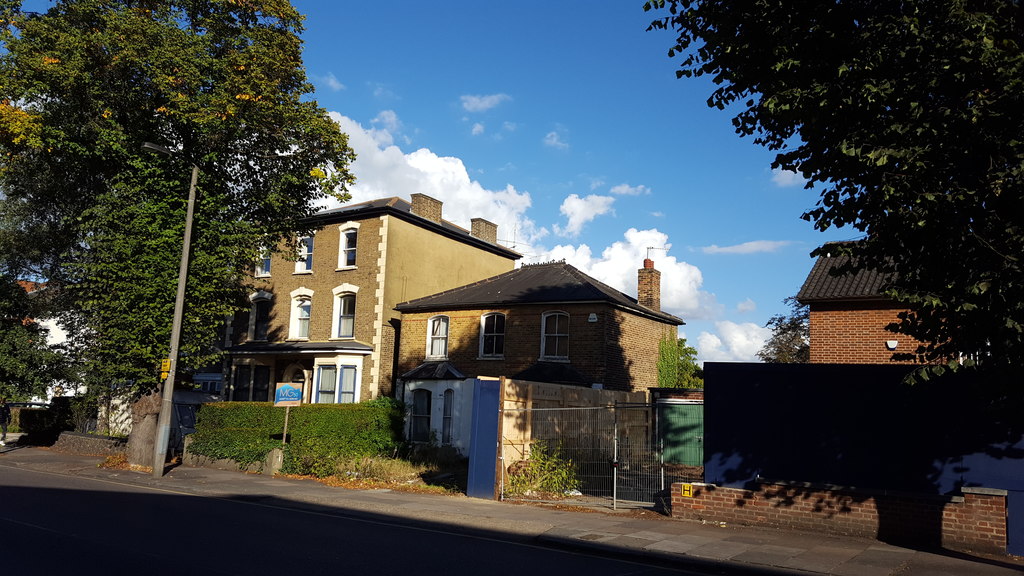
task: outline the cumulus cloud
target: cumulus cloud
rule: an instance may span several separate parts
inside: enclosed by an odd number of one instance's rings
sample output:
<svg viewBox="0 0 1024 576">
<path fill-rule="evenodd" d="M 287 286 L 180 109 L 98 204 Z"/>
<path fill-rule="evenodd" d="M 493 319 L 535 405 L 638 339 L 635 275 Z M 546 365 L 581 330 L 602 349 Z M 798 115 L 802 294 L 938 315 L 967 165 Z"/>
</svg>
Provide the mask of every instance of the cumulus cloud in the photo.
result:
<svg viewBox="0 0 1024 576">
<path fill-rule="evenodd" d="M 473 113 L 485 112 L 497 106 L 506 101 L 511 100 L 510 96 L 506 94 L 493 94 L 491 95 L 462 95 L 460 98 L 464 110 Z"/>
<path fill-rule="evenodd" d="M 471 129 L 471 132 L 474 136 L 483 134 L 485 130 L 484 124 L 478 122 L 474 123 Z"/>
<path fill-rule="evenodd" d="M 759 361 L 756 354 L 763 346 L 765 341 L 771 336 L 771 330 L 753 323 L 736 323 L 729 321 L 715 322 L 716 334 L 701 332 L 697 339 L 698 356 L 701 362 L 712 361 L 735 362 L 754 362 Z"/>
<path fill-rule="evenodd" d="M 787 170 L 773 169 L 771 179 L 774 184 L 779 187 L 791 187 L 805 184 L 805 181 L 802 176 L 795 172 Z"/>
<path fill-rule="evenodd" d="M 651 193 L 651 190 L 646 186 L 641 185 L 637 186 L 631 186 L 628 184 L 624 183 L 615 186 L 610 189 L 610 193 L 618 195 L 630 195 L 634 196 L 639 195 L 646 195 Z"/>
<path fill-rule="evenodd" d="M 349 137 L 349 144 L 358 155 L 351 169 L 358 180 L 351 190 L 352 202 L 361 202 L 379 198 L 396 196 L 409 200 L 412 193 L 423 193 L 443 202 L 443 218 L 468 229 L 472 218 L 479 217 L 497 223 L 499 240 L 504 244 L 522 253 L 535 252 L 533 245 L 549 232 L 538 226 L 526 214 L 532 202 L 529 193 L 517 191 L 511 184 L 500 190 L 487 190 L 478 182 L 471 179 L 463 162 L 458 158 L 438 156 L 427 148 L 405 153 L 394 144 L 394 136 L 385 126 L 402 126 L 394 112 L 381 116 L 382 121 L 373 123 L 376 127 L 368 129 L 348 117 L 332 112 L 331 116 Z M 326 207 L 337 207 L 336 202 Z"/>
<path fill-rule="evenodd" d="M 631 228 L 624 233 L 623 239 L 603 249 L 600 255 L 596 256 L 588 245 L 558 245 L 531 258 L 533 262 L 556 260 L 563 260 L 599 280 L 635 298 L 637 291 L 637 270 L 641 267 L 650 247 L 671 248 L 667 235 L 655 229 L 641 230 Z M 713 295 L 702 290 L 703 278 L 700 269 L 686 262 L 677 260 L 674 256 L 665 254 L 653 258 L 657 269 L 661 272 L 661 302 L 663 310 L 686 319 L 695 318 L 705 318 L 718 312 L 719 308 Z"/>
<path fill-rule="evenodd" d="M 578 236 L 584 226 L 598 216 L 610 212 L 615 199 L 607 196 L 591 195 L 582 198 L 575 194 L 571 194 L 563 202 L 560 208 L 560 212 L 567 217 L 567 223 L 565 227 L 555 226 L 556 233 L 563 236 L 574 237 Z"/>
<path fill-rule="evenodd" d="M 701 251 L 706 254 L 743 254 L 766 253 L 773 253 L 786 246 L 793 243 L 790 241 L 777 241 L 757 240 L 730 246 L 721 246 L 713 245 L 701 248 Z"/>
<path fill-rule="evenodd" d="M 545 135 L 543 142 L 546 147 L 558 149 L 569 149 L 569 144 L 563 140 L 562 137 L 558 131 L 551 131 Z"/>
</svg>

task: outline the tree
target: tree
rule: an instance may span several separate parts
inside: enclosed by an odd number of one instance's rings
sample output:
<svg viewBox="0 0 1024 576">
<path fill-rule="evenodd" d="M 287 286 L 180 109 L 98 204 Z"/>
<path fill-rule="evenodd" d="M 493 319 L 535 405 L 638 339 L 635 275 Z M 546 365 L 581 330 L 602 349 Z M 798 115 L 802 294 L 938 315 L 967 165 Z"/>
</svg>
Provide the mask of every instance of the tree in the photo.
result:
<svg viewBox="0 0 1024 576">
<path fill-rule="evenodd" d="M 294 247 L 294 237 L 310 232 L 305 220 L 328 193 L 344 201 L 353 178 L 347 169 L 355 157 L 339 127 L 308 94 L 312 91 L 301 62 L 301 16 L 284 0 L 180 0 L 174 1 L 60 0 L 44 14 L 20 12 L 20 1 L 0 0 L 0 154 L 0 254 L 6 273 L 45 280 L 55 295 L 74 344 L 81 349 L 91 383 L 126 385 L 138 395 L 159 383 L 158 364 L 167 354 L 191 167 L 198 166 L 200 173 L 179 367 L 187 371 L 201 368 L 217 358 L 215 334 L 227 315 L 244 308 L 256 255 L 269 246 Z M 174 151 L 170 156 L 149 155 L 142 147 L 148 140 Z"/>
<path fill-rule="evenodd" d="M 1017 0 L 800 2 L 781 0 L 753 3 L 718 0 L 649 0 L 644 8 L 660 12 L 649 28 L 678 34 L 668 56 L 681 58 L 680 77 L 710 76 L 716 84 L 708 105 L 733 111 L 735 131 L 776 152 L 773 168 L 797 172 L 822 193 L 817 205 L 802 216 L 820 230 L 848 226 L 863 234 L 863 240 L 846 245 L 857 265 L 874 269 L 894 279 L 886 294 L 909 307 L 897 329 L 927 343 L 917 351 L 922 361 L 948 361 L 949 368 L 977 364 L 1019 372 L 1024 365 L 1024 285 L 1020 260 L 1024 254 L 1024 137 L 1024 6 Z"/>
<path fill-rule="evenodd" d="M 772 316 L 765 325 L 772 330 L 772 335 L 758 352 L 757 356 L 764 362 L 773 363 L 808 363 L 810 356 L 809 331 L 809 307 L 800 303 L 795 297 L 787 297 L 784 301 L 791 309 L 789 314 L 780 314 Z"/>
<path fill-rule="evenodd" d="M 26 398 L 45 395 L 48 384 L 61 377 L 67 367 L 67 360 L 60 350 L 47 344 L 47 330 L 35 321 L 37 309 L 22 285 L 8 276 L 0 274 L 0 396 L 8 398 Z"/>
<path fill-rule="evenodd" d="M 704 385 L 703 380 L 703 372 L 697 361 L 697 350 L 687 345 L 685 338 L 666 338 L 659 342 L 659 359 L 657 363 L 659 386 L 669 388 L 681 388 L 702 389 Z"/>
</svg>

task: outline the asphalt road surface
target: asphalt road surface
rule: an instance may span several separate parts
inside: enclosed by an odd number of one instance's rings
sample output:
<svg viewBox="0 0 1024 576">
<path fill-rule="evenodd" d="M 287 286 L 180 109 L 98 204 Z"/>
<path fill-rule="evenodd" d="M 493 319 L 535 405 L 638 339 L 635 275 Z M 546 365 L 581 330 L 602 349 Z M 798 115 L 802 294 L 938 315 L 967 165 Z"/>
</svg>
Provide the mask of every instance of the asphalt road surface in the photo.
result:
<svg viewBox="0 0 1024 576">
<path fill-rule="evenodd" d="M 0 576 L 19 574 L 45 575 L 233 575 L 246 576 L 269 575 L 429 575 L 542 576 L 678 575 L 694 573 L 621 559 L 542 547 L 515 537 L 426 524 L 416 525 L 384 514 L 360 515 L 323 507 L 299 507 L 264 501 L 253 502 L 205 497 L 102 480 L 27 470 L 0 465 Z"/>
</svg>

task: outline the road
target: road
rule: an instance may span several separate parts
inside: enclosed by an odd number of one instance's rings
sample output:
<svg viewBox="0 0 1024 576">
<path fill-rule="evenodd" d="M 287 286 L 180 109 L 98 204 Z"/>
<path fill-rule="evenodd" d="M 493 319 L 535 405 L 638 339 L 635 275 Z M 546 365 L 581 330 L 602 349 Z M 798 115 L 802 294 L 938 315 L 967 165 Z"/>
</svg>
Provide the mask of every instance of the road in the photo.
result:
<svg viewBox="0 0 1024 576">
<path fill-rule="evenodd" d="M 222 575 L 413 574 L 538 576 L 543 574 L 600 576 L 621 575 L 639 576 L 695 574 L 670 568 L 537 546 L 512 536 L 409 523 L 382 514 L 360 515 L 324 507 L 295 507 L 272 501 L 246 501 L 206 497 L 103 480 L 0 466 L 0 574 L 145 575 Z"/>
</svg>

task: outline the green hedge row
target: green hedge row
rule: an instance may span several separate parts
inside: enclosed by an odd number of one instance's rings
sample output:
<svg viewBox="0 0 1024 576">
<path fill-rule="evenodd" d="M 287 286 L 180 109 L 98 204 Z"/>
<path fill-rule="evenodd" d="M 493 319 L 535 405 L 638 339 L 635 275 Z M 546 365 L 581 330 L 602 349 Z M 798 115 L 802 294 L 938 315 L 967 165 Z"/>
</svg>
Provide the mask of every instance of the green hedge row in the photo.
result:
<svg viewBox="0 0 1024 576">
<path fill-rule="evenodd" d="M 401 443 L 404 412 L 400 403 L 390 398 L 379 398 L 369 402 L 357 404 L 315 404 L 292 407 L 290 411 L 282 472 L 322 477 L 335 475 L 339 461 L 361 457 L 393 454 Z M 286 408 L 266 403 L 238 402 L 220 402 L 203 405 L 197 414 L 196 432 L 191 436 L 189 451 L 212 458 L 233 460 L 243 467 L 263 460 L 272 449 L 281 447 Z"/>
</svg>

